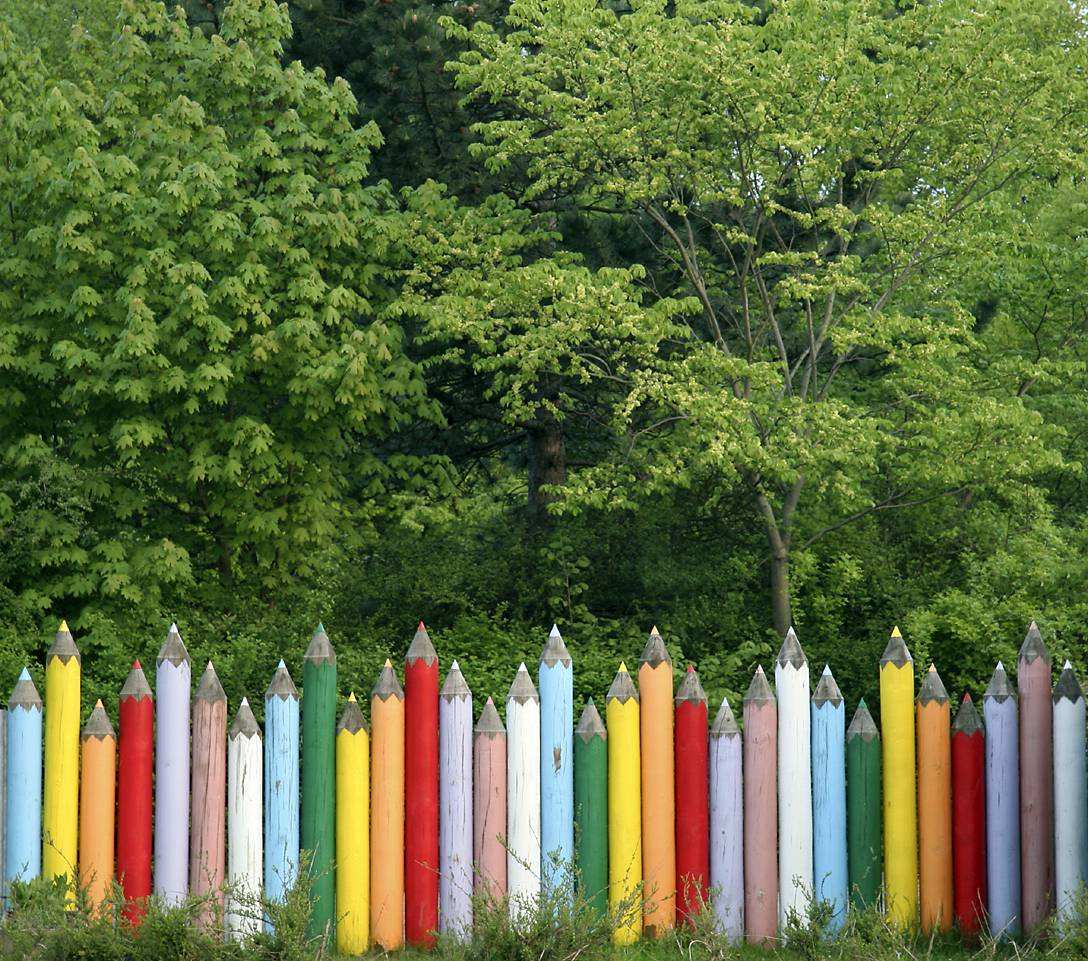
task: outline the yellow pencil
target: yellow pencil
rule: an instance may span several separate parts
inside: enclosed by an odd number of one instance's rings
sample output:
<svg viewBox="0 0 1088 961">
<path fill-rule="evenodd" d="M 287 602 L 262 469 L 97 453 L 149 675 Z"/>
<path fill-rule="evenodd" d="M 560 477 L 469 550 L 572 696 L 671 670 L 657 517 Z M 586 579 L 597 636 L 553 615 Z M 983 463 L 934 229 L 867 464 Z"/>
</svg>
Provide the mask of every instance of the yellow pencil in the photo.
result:
<svg viewBox="0 0 1088 961">
<path fill-rule="evenodd" d="M 898 628 L 894 628 L 880 664 L 880 707 L 883 741 L 883 786 L 886 910 L 889 921 L 901 928 L 911 928 L 917 923 L 918 893 L 917 804 L 916 793 L 914 684 L 913 661 Z"/>
<path fill-rule="evenodd" d="M 80 656 L 66 622 L 62 621 L 46 659 L 45 685 L 44 776 L 42 839 L 42 870 L 46 879 L 64 875 L 69 881 L 71 895 L 74 899 L 78 846 L 78 817 L 81 702 Z"/>
<path fill-rule="evenodd" d="M 606 719 L 608 739 L 609 904 L 613 917 L 613 941 L 617 944 L 631 944 L 639 939 L 642 928 L 641 882 L 642 878 L 640 754 L 640 718 L 638 694 L 625 665 L 622 663 L 606 698 Z"/>
<path fill-rule="evenodd" d="M 352 692 L 338 724 L 336 738 L 336 870 L 337 948 L 342 955 L 360 955 L 369 948 L 369 816 L 369 738 L 364 718 Z"/>
</svg>

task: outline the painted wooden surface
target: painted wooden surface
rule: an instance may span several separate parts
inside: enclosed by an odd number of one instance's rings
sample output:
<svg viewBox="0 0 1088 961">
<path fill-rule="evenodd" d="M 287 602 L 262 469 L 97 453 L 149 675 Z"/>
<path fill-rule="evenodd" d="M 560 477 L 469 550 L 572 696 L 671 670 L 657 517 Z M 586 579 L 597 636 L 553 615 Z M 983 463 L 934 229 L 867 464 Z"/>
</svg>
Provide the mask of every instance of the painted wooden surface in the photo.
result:
<svg viewBox="0 0 1088 961">
<path fill-rule="evenodd" d="M 713 912 L 718 929 L 735 945 L 744 939 L 744 819 L 743 800 L 744 788 L 742 739 L 728 700 L 724 699 L 709 733 L 709 882 L 713 900 Z"/>
<path fill-rule="evenodd" d="M 431 947 L 438 927 L 439 881 L 439 664 L 437 654 L 421 621 L 405 658 L 405 817 L 410 829 L 406 832 L 404 853 L 405 875 L 405 937 L 410 946 Z"/>
<path fill-rule="evenodd" d="M 42 836 L 42 819 L 43 712 L 41 699 L 27 669 L 23 667 L 8 703 L 7 724 L 8 759 L 5 821 L 6 837 L 5 885 L 8 892 L 14 880 L 28 881 L 38 877 L 41 872 Z"/>
<path fill-rule="evenodd" d="M 574 735 L 574 764 L 576 872 L 579 893 L 598 917 L 605 917 L 608 909 L 608 831 L 607 730 L 591 698 L 585 706 Z"/>
<path fill-rule="evenodd" d="M 285 663 L 281 658 L 265 694 L 264 769 L 263 779 L 264 807 L 264 894 L 270 901 L 282 903 L 297 878 L 299 862 L 300 730 L 300 698 Z"/>
<path fill-rule="evenodd" d="M 154 892 L 168 906 L 179 906 L 189 894 L 190 745 L 191 705 L 191 665 L 189 656 L 176 625 L 172 624 L 157 659 L 156 674 L 154 832 Z"/>
<path fill-rule="evenodd" d="M 79 807 L 79 884 L 92 911 L 97 913 L 109 895 L 114 876 L 117 751 L 116 735 L 102 702 L 98 699 L 81 733 L 81 773 Z"/>
<path fill-rule="evenodd" d="M 135 660 L 119 696 L 119 732 L 118 755 L 116 873 L 125 898 L 125 915 L 131 923 L 138 923 L 143 916 L 147 899 L 152 892 L 153 779 L 154 761 L 154 705 L 151 691 L 140 662 Z"/>
<path fill-rule="evenodd" d="M 827 904 L 830 911 L 827 930 L 838 931 L 846 919 L 849 886 L 847 848 L 845 732 L 845 703 L 829 667 L 825 667 L 812 698 L 811 713 L 812 761 L 813 893 L 816 900 Z"/>
<path fill-rule="evenodd" d="M 984 695 L 983 702 L 986 760 L 986 831 L 987 903 L 990 934 L 998 938 L 1016 937 L 1020 933 L 1021 891 L 1020 856 L 1019 739 L 1019 718 L 1016 692 L 1009 680 L 1003 665 L 999 662 Z"/>
<path fill-rule="evenodd" d="M 920 921 L 922 933 L 945 932 L 951 929 L 954 913 L 952 865 L 952 843 L 950 705 L 948 695 L 935 667 L 931 664 L 920 688 L 917 707 L 919 880 Z"/>
<path fill-rule="evenodd" d="M 574 865 L 573 673 L 572 659 L 557 628 L 554 624 L 540 659 L 538 674 L 541 720 L 540 776 L 541 780 L 541 840 L 542 888 L 553 897 L 570 890 L 571 871 Z"/>
<path fill-rule="evenodd" d="M 0 914 L 7 908 L 8 893 L 5 875 L 6 855 L 6 843 L 7 777 L 7 706 L 0 708 Z"/>
<path fill-rule="evenodd" d="M 517 922 L 537 908 L 540 890 L 540 699 L 523 662 L 509 691 L 506 705 L 507 733 L 507 888 L 511 918 Z"/>
<path fill-rule="evenodd" d="M 222 925 L 223 897 L 222 891 L 226 873 L 226 827 L 225 818 L 226 782 L 227 698 L 213 666 L 209 661 L 197 687 L 192 706 L 192 756 L 189 873 L 191 895 L 206 901 L 200 913 L 205 926 Z"/>
<path fill-rule="evenodd" d="M 778 846 L 777 777 L 778 716 L 775 698 L 761 665 L 756 672 L 745 696 L 743 709 L 744 735 L 743 747 L 745 930 L 746 939 L 753 944 L 770 944 L 776 939 L 778 918 L 778 864 L 776 854 Z"/>
<path fill-rule="evenodd" d="M 44 765 L 42 828 L 42 870 L 45 877 L 66 877 L 73 897 L 77 877 L 81 702 L 81 658 L 66 622 L 62 621 L 46 658 L 45 677 Z"/>
<path fill-rule="evenodd" d="M 263 750 L 260 731 L 247 699 L 243 698 L 228 732 L 226 821 L 228 838 L 226 876 L 230 894 L 227 899 L 225 925 L 227 934 L 231 939 L 240 941 L 259 933 L 262 924 L 261 893 L 264 861 L 261 811 L 263 794 Z"/>
<path fill-rule="evenodd" d="M 642 896 L 643 867 L 641 782 L 640 771 L 640 713 L 639 694 L 625 666 L 622 662 L 606 697 L 606 718 L 608 757 L 609 908 L 613 921 L 613 942 L 621 945 L 634 943 L 642 934 L 643 917 Z"/>
<path fill-rule="evenodd" d="M 441 931 L 464 942 L 471 938 L 473 921 L 473 708 L 471 692 L 456 661 L 453 661 L 439 696 L 439 831 L 440 845 L 439 906 L 438 917 Z"/>
<path fill-rule="evenodd" d="M 1078 900 L 1084 893 L 1086 861 L 1088 857 L 1088 771 L 1086 767 L 1085 725 L 1086 721 L 1085 700 L 1079 683 L 1070 662 L 1066 661 L 1053 691 L 1053 760 L 1056 911 L 1059 927 L 1068 927 L 1077 916 Z"/>
<path fill-rule="evenodd" d="M 882 753 L 879 732 L 863 698 L 857 708 L 846 733 L 847 783 L 847 843 L 851 904 L 862 911 L 876 905 L 881 892 L 883 868 L 882 792 L 881 769 Z"/>
<path fill-rule="evenodd" d="M 308 932 L 311 938 L 326 938 L 331 944 L 335 936 L 335 736 L 337 693 L 336 655 L 322 624 L 318 624 L 303 658 L 303 683 L 301 736 L 302 744 L 300 841 L 300 859 L 304 853 L 309 860 L 311 914 Z"/>
<path fill-rule="evenodd" d="M 1020 651 L 1018 663 L 1018 683 L 1020 695 L 1020 815 L 1021 869 L 1021 920 L 1024 933 L 1031 934 L 1045 922 L 1053 909 L 1055 888 L 1054 869 L 1052 745 L 1051 661 L 1037 626 L 1033 620 Z"/>
<path fill-rule="evenodd" d="M 894 628 L 882 658 L 880 669 L 880 697 L 883 752 L 882 775 L 886 914 L 892 923 L 903 929 L 916 925 L 918 909 L 918 858 L 914 686 L 913 661 L 898 628 Z"/>
<path fill-rule="evenodd" d="M 775 663 L 775 685 L 778 709 L 778 755 L 779 889 L 779 925 L 783 928 L 791 918 L 802 922 L 808 915 L 809 903 L 813 889 L 813 854 L 810 677 L 808 663 L 794 631 L 791 627 L 787 632 Z"/>
<path fill-rule="evenodd" d="M 642 842 L 644 919 L 644 933 L 651 938 L 660 936 L 675 926 L 676 894 L 675 809 L 673 709 L 673 672 L 672 663 L 662 638 L 654 626 L 640 659 L 638 675 L 641 751 Z"/>
<path fill-rule="evenodd" d="M 965 693 L 952 727 L 951 748 L 952 773 L 954 902 L 956 924 L 964 938 L 975 940 L 984 928 L 986 915 L 985 738 L 981 720 L 969 694 Z"/>
<path fill-rule="evenodd" d="M 371 695 L 372 786 L 371 793 L 371 901 L 370 937 L 375 946 L 390 951 L 403 946 L 404 890 L 404 865 L 403 858 L 405 827 L 404 812 L 404 693 L 391 663 L 387 659 Z"/>
<path fill-rule="evenodd" d="M 337 952 L 345 956 L 360 955 L 368 949 L 370 940 L 370 783 L 369 777 L 370 753 L 369 735 L 363 715 L 353 693 L 349 697 L 336 727 L 336 853 L 335 864 L 337 918 L 336 937 Z"/>
<path fill-rule="evenodd" d="M 691 923 L 709 901 L 709 824 L 708 717 L 707 698 L 694 667 L 689 665 L 677 690 L 675 701 L 674 733 L 676 773 L 675 778 L 675 839 L 677 891 L 676 898 L 676 921 Z"/>
<path fill-rule="evenodd" d="M 505 842 L 507 818 L 507 741 L 505 729 L 493 702 L 489 696 L 474 730 L 473 753 L 473 845 L 475 861 L 474 894 L 493 905 L 498 904 L 505 897 L 507 884 L 507 866 Z"/>
</svg>

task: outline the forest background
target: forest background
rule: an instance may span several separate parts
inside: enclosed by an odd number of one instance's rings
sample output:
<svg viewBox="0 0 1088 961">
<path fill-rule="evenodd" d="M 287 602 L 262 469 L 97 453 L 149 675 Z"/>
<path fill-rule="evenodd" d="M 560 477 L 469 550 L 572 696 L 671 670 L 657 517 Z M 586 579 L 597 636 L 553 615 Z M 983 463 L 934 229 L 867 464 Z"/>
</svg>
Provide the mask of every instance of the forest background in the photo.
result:
<svg viewBox="0 0 1088 961">
<path fill-rule="evenodd" d="M 875 691 L 877 662 L 893 624 L 902 627 L 920 670 L 934 659 L 952 693 L 982 689 L 998 658 L 1012 664 L 1029 620 L 1037 618 L 1054 653 L 1088 670 L 1088 303 L 1087 40 L 1081 13 L 1059 0 L 782 0 L 752 4 L 720 0 L 301 0 L 190 0 L 176 11 L 145 0 L 53 0 L 0 7 L 0 682 L 38 665 L 61 616 L 74 628 L 84 659 L 84 697 L 113 703 L 133 657 L 151 660 L 175 619 L 195 659 L 213 658 L 232 702 L 261 693 L 281 655 L 296 671 L 313 626 L 323 620 L 338 652 L 342 692 L 368 690 L 385 656 L 398 662 L 422 617 L 446 666 L 457 657 L 477 697 L 504 695 L 520 660 L 533 664 L 554 621 L 573 652 L 577 695 L 602 697 L 620 658 L 636 659 L 652 624 L 661 628 L 678 671 L 694 662 L 712 699 L 738 696 L 792 622 L 816 668 L 829 661 L 850 703 Z"/>
</svg>

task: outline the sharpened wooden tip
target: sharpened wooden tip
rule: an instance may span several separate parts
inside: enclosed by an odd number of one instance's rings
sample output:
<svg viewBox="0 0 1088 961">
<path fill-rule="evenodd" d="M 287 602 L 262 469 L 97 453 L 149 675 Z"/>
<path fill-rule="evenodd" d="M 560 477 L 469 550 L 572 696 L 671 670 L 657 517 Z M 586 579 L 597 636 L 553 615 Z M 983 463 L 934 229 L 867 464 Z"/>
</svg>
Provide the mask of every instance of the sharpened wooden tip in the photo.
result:
<svg viewBox="0 0 1088 961">
<path fill-rule="evenodd" d="M 166 639 L 159 652 L 157 659 L 158 666 L 168 662 L 176 666 L 189 662 L 190 658 L 175 622 L 170 627 Z"/>
<path fill-rule="evenodd" d="M 913 660 L 902 636 L 899 630 L 896 626 L 892 632 L 888 643 L 882 656 L 880 663 L 882 667 L 889 664 L 900 668 L 908 664 L 912 664 Z"/>
<path fill-rule="evenodd" d="M 492 699 L 490 696 L 486 702 L 479 719 L 474 729 L 475 733 L 491 736 L 505 734 L 505 729 Z"/>
<path fill-rule="evenodd" d="M 446 700 L 451 701 L 456 698 L 463 700 L 471 695 L 471 691 L 460 669 L 456 659 L 451 665 L 439 695 Z"/>
<path fill-rule="evenodd" d="M 1024 641 L 1019 652 L 1019 659 L 1029 664 L 1040 658 L 1047 664 L 1051 663 L 1050 657 L 1036 622 L 1033 620 L 1030 624 Z"/>
<path fill-rule="evenodd" d="M 983 731 L 982 723 L 969 692 L 965 693 L 958 711 L 952 725 L 952 732 L 967 735 L 971 735 Z"/>
<path fill-rule="evenodd" d="M 243 698 L 228 732 L 228 738 L 233 740 L 240 736 L 248 737 L 259 736 L 260 730 L 252 711 L 247 698 Z"/>
<path fill-rule="evenodd" d="M 1075 672 L 1072 667 L 1070 661 L 1066 660 L 1053 692 L 1053 700 L 1055 704 L 1064 698 L 1072 702 L 1082 699 L 1083 693 Z"/>
<path fill-rule="evenodd" d="M 858 737 L 866 741 L 879 740 L 879 732 L 863 698 L 859 702 L 854 716 L 847 730 L 846 737 L 848 741 Z"/>
<path fill-rule="evenodd" d="M 226 695 L 211 661 L 209 660 L 200 680 L 193 700 L 201 700 L 210 702 L 227 701 Z"/>
<path fill-rule="evenodd" d="M 624 703 L 629 700 L 639 701 L 639 695 L 624 662 L 621 662 L 619 669 L 606 695 L 606 701 L 615 700 Z"/>
<path fill-rule="evenodd" d="M 65 620 L 61 620 L 60 624 L 46 658 L 47 663 L 54 658 L 58 658 L 61 662 L 65 664 L 74 659 L 77 663 L 81 662 L 80 654 Z"/>
<path fill-rule="evenodd" d="M 813 694 L 812 701 L 817 708 L 824 704 L 829 703 L 836 707 L 840 706 L 844 700 L 840 690 L 832 674 L 829 665 L 825 665 L 819 681 Z"/>
<path fill-rule="evenodd" d="M 524 663 L 522 661 L 509 691 L 507 700 L 522 704 L 532 701 L 539 701 L 539 696 Z"/>
<path fill-rule="evenodd" d="M 924 705 L 932 702 L 941 703 L 947 703 L 949 699 L 946 689 L 934 665 L 931 664 L 919 689 L 918 700 L 919 704 Z"/>
<path fill-rule="evenodd" d="M 588 700 L 575 730 L 575 735 L 587 744 L 593 737 L 607 738 L 607 731 L 592 698 Z"/>
<path fill-rule="evenodd" d="M 337 733 L 344 732 L 353 736 L 361 731 L 368 731 L 365 718 L 352 692 L 346 703 L 336 728 Z"/>
<path fill-rule="evenodd" d="M 640 664 L 646 664 L 653 669 L 663 663 L 672 664 L 662 637 L 654 626 L 650 632 L 647 643 L 640 658 Z"/>
<path fill-rule="evenodd" d="M 119 695 L 120 701 L 132 698 L 138 700 L 145 698 L 150 699 L 152 695 L 151 690 L 138 659 L 133 664 Z"/>
<path fill-rule="evenodd" d="M 705 703 L 707 698 L 697 673 L 693 665 L 689 665 L 677 689 L 674 703 L 679 704 L 685 702 Z"/>
<path fill-rule="evenodd" d="M 13 689 L 8 705 L 9 709 L 22 708 L 28 710 L 36 708 L 41 709 L 42 701 L 27 668 L 24 666 Z"/>
<path fill-rule="evenodd" d="M 799 642 L 797 635 L 792 626 L 787 631 L 785 635 L 777 657 L 777 665 L 782 666 L 790 665 L 799 670 L 807 664 L 807 659 Z"/>
<path fill-rule="evenodd" d="M 404 696 L 403 689 L 392 665 L 391 660 L 387 659 L 379 674 L 378 678 L 372 692 L 372 697 L 384 701 L 392 697 L 403 700 Z"/>
<path fill-rule="evenodd" d="M 270 683 L 265 693 L 265 701 L 269 700 L 278 696 L 282 701 L 291 698 L 298 699 L 299 695 L 284 661 L 281 658 Z"/>
<path fill-rule="evenodd" d="M 743 700 L 747 703 L 775 703 L 776 699 L 761 665 L 758 666 Z"/>
<path fill-rule="evenodd" d="M 326 663 L 335 665 L 336 661 L 335 653 L 323 625 L 319 623 L 312 636 L 304 656 L 304 660 L 317 664 L 322 664 Z"/>
<path fill-rule="evenodd" d="M 557 664 L 561 663 L 565 666 L 571 666 L 572 660 L 556 625 L 553 626 L 541 655 L 540 663 L 552 668 Z"/>
<path fill-rule="evenodd" d="M 437 654 L 423 622 L 420 621 L 409 647 L 405 658 L 406 664 L 413 664 L 422 660 L 427 665 L 436 664 L 438 660 Z"/>
<path fill-rule="evenodd" d="M 1002 703 L 1009 698 L 1016 698 L 1016 692 L 1009 679 L 1003 663 L 999 661 L 984 694 L 984 699 L 992 699 L 998 703 Z"/>
<path fill-rule="evenodd" d="M 100 699 L 96 703 L 81 733 L 81 740 L 96 739 L 101 741 L 115 736 L 114 729 Z"/>
<path fill-rule="evenodd" d="M 739 729 L 733 712 L 727 698 L 723 698 L 722 703 L 709 733 L 711 738 L 727 737 L 739 734 Z"/>
</svg>

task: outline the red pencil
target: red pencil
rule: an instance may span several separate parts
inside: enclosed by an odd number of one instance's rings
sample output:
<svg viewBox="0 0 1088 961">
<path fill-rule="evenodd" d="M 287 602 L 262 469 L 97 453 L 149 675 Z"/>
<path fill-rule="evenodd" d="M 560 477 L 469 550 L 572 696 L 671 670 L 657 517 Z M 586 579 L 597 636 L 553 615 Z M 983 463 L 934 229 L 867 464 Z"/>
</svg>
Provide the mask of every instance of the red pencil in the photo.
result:
<svg viewBox="0 0 1088 961">
<path fill-rule="evenodd" d="M 952 726 L 951 749 L 953 809 L 953 865 L 954 909 L 957 923 L 964 938 L 974 938 L 979 934 L 985 918 L 986 892 L 985 786 L 984 756 L 984 735 L 981 723 L 969 694 L 965 694 L 961 707 Z"/>
<path fill-rule="evenodd" d="M 126 900 L 125 914 L 130 923 L 139 925 L 146 908 L 146 900 L 151 894 L 153 732 L 153 703 L 150 689 L 138 660 L 134 664 L 120 694 L 119 709 L 118 794 L 116 861 L 118 878 Z"/>
<path fill-rule="evenodd" d="M 691 923 L 691 919 L 701 911 L 708 897 L 709 852 L 708 847 L 708 722 L 707 699 L 693 666 L 689 665 L 675 697 L 674 747 L 675 751 L 675 807 L 677 902 L 677 921 Z"/>
<path fill-rule="evenodd" d="M 438 926 L 439 874 L 438 729 L 439 664 L 435 650 L 421 621 L 406 656 L 405 683 L 405 862 L 405 937 L 410 946 L 433 947 Z"/>
</svg>

